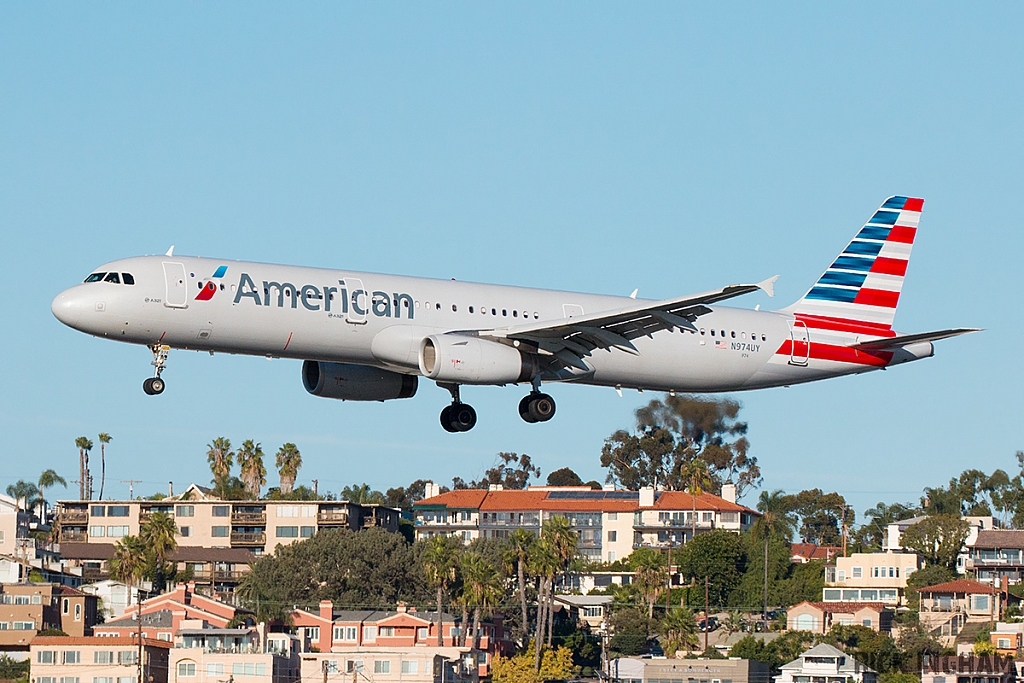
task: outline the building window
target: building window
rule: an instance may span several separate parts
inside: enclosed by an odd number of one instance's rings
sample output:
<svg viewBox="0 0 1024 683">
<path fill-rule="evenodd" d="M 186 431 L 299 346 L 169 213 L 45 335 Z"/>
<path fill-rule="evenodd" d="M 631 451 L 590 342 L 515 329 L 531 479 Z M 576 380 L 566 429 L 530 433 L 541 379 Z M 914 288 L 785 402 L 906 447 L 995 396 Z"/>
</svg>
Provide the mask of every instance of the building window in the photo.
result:
<svg viewBox="0 0 1024 683">
<path fill-rule="evenodd" d="M 211 535 L 214 537 L 229 537 L 229 527 L 225 526 L 214 526 L 211 530 Z"/>
<path fill-rule="evenodd" d="M 303 538 L 312 538 L 315 532 L 315 527 L 311 526 L 301 526 L 300 529 L 300 536 Z"/>
<path fill-rule="evenodd" d="M 54 651 L 37 651 L 37 663 L 44 664 L 52 664 L 56 663 L 56 658 L 57 653 Z"/>
<path fill-rule="evenodd" d="M 342 641 L 344 633 L 344 627 L 340 626 L 334 626 L 332 634 L 332 640 L 337 641 Z"/>
<path fill-rule="evenodd" d="M 583 616 L 586 618 L 599 618 L 603 616 L 603 608 L 599 606 L 594 607 L 583 607 L 582 610 Z"/>
<path fill-rule="evenodd" d="M 376 640 L 377 632 L 377 628 L 374 626 L 363 626 L 363 642 L 373 642 Z"/>
<path fill-rule="evenodd" d="M 299 517 L 299 506 L 277 506 L 277 517 L 284 518 Z"/>
<path fill-rule="evenodd" d="M 346 673 L 362 673 L 364 669 L 362 660 L 348 660 L 346 663 Z"/>
<path fill-rule="evenodd" d="M 989 610 L 989 596 L 985 595 L 973 595 L 971 596 L 972 610 L 979 611 Z"/>
<path fill-rule="evenodd" d="M 107 517 L 129 517 L 129 506 L 123 505 L 119 505 L 117 506 L 107 506 Z"/>
<path fill-rule="evenodd" d="M 379 632 L 380 637 L 395 637 L 395 631 L 394 627 L 380 627 Z"/>
<path fill-rule="evenodd" d="M 105 517 L 105 506 L 101 505 L 95 505 L 91 507 L 90 512 L 91 516 L 100 517 Z"/>
<path fill-rule="evenodd" d="M 390 674 L 390 660 L 374 660 L 374 674 Z"/>
<path fill-rule="evenodd" d="M 404 660 L 401 664 L 401 674 L 418 674 L 418 661 L 412 660 Z"/>
<path fill-rule="evenodd" d="M 802 631 L 814 631 L 816 628 L 817 620 L 813 615 L 807 614 L 799 614 L 796 619 L 796 629 Z"/>
<path fill-rule="evenodd" d="M 609 530 L 608 533 L 608 542 L 616 542 L 617 540 L 617 531 L 615 530 Z"/>
<path fill-rule="evenodd" d="M 276 536 L 280 538 L 297 538 L 299 533 L 299 526 L 276 526 Z"/>
<path fill-rule="evenodd" d="M 129 535 L 129 526 L 107 526 L 107 537 L 124 537 Z"/>
<path fill-rule="evenodd" d="M 852 570 L 852 578 L 862 578 L 862 568 L 860 567 L 853 567 Z"/>
<path fill-rule="evenodd" d="M 96 538 L 100 538 L 105 536 L 105 526 L 89 526 L 89 536 Z"/>
<path fill-rule="evenodd" d="M 997 638 L 997 649 L 1010 649 L 1011 647 L 1009 638 Z"/>
<path fill-rule="evenodd" d="M 223 505 L 218 505 L 216 506 L 212 506 L 212 517 L 229 517 L 229 506 Z"/>
<path fill-rule="evenodd" d="M 353 642 L 357 641 L 358 636 L 358 632 L 357 627 L 353 626 L 345 626 L 345 640 L 348 641 Z"/>
<path fill-rule="evenodd" d="M 105 651 L 95 651 L 94 654 L 94 664 L 112 664 L 114 660 L 113 652 Z"/>
<path fill-rule="evenodd" d="M 137 652 L 130 650 L 118 652 L 118 664 L 125 665 L 129 665 L 136 664 L 137 660 Z"/>
<path fill-rule="evenodd" d="M 189 537 L 191 534 L 191 527 L 187 526 L 183 526 L 179 528 L 179 534 L 183 537 Z"/>
<path fill-rule="evenodd" d="M 92 683 L 114 683 L 114 677 L 93 677 Z"/>
<path fill-rule="evenodd" d="M 13 621 L 12 624 L 12 629 L 15 630 L 24 630 L 22 631 L 36 630 L 36 626 L 34 621 Z"/>
<path fill-rule="evenodd" d="M 872 620 L 869 618 L 867 618 L 862 620 L 862 625 L 866 627 L 872 627 Z"/>
<path fill-rule="evenodd" d="M 845 582 L 846 578 L 846 574 L 845 570 L 837 570 L 837 582 Z"/>
<path fill-rule="evenodd" d="M 417 629 L 417 640 L 421 642 L 424 641 L 428 638 L 428 629 L 425 627 L 421 627 Z"/>
<path fill-rule="evenodd" d="M 76 603 L 74 609 L 74 621 L 81 621 L 82 613 L 82 603 Z"/>
<path fill-rule="evenodd" d="M 178 664 L 178 677 L 196 677 L 196 663 L 191 661 L 180 661 Z"/>
<path fill-rule="evenodd" d="M 70 599 L 64 598 L 62 602 L 62 613 L 66 615 L 70 613 Z"/>
<path fill-rule="evenodd" d="M 319 641 L 320 637 L 320 627 L 306 627 L 305 630 L 306 639 L 310 641 Z"/>
<path fill-rule="evenodd" d="M 194 505 L 178 505 L 175 509 L 175 515 L 178 517 L 194 517 Z"/>
<path fill-rule="evenodd" d="M 224 667 L 224 663 L 207 663 L 206 668 L 206 672 L 208 676 L 223 674 L 225 673 Z"/>
<path fill-rule="evenodd" d="M 232 663 L 232 675 L 246 675 L 251 676 L 255 675 L 262 676 L 266 675 L 266 663 L 238 662 Z"/>
</svg>

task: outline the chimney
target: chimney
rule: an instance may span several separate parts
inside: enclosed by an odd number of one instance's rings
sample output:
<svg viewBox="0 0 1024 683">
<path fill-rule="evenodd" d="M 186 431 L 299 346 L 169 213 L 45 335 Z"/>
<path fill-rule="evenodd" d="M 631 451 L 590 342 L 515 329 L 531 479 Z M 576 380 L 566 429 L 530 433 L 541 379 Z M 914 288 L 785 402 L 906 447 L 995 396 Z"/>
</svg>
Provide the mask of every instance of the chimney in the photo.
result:
<svg viewBox="0 0 1024 683">
<path fill-rule="evenodd" d="M 440 495 L 440 486 L 431 481 L 425 482 L 424 491 L 424 498 L 428 499 Z"/>
<path fill-rule="evenodd" d="M 616 491 L 615 486 L 612 482 L 612 484 L 604 484 L 602 488 L 603 491 Z"/>
<path fill-rule="evenodd" d="M 731 483 L 726 483 L 722 485 L 722 492 L 721 497 L 728 502 L 732 503 L 736 503 L 736 488 L 735 484 Z"/>
<path fill-rule="evenodd" d="M 333 602 L 329 600 L 321 600 L 319 604 L 319 614 L 320 618 L 329 622 L 333 622 Z"/>
<path fill-rule="evenodd" d="M 168 497 L 173 497 L 173 482 L 169 482 L 168 493 Z"/>
<path fill-rule="evenodd" d="M 408 607 L 406 602 L 400 601 L 397 604 L 397 611 L 400 615 L 408 612 Z"/>
<path fill-rule="evenodd" d="M 499 483 L 495 484 L 490 484 L 488 488 L 489 491 L 502 491 L 503 489 L 503 485 Z"/>
<path fill-rule="evenodd" d="M 641 508 L 654 506 L 655 498 L 655 491 L 653 487 L 642 487 L 639 491 L 639 505 Z"/>
</svg>

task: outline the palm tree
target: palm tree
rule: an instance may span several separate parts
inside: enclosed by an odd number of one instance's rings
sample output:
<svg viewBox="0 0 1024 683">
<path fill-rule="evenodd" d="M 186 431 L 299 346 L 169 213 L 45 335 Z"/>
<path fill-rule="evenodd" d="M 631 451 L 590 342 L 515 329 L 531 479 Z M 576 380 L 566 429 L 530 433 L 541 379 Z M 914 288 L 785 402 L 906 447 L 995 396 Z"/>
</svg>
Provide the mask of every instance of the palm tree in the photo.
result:
<svg viewBox="0 0 1024 683">
<path fill-rule="evenodd" d="M 699 646 L 699 639 L 697 635 L 697 626 L 695 617 L 692 611 L 686 608 L 677 608 L 669 611 L 659 625 L 659 631 L 663 638 L 663 648 L 666 656 L 671 657 L 675 654 L 677 650 L 684 649 L 690 650 Z"/>
<path fill-rule="evenodd" d="M 263 452 L 260 444 L 250 439 L 243 442 L 242 447 L 236 452 L 236 459 L 240 467 L 241 478 L 250 497 L 255 500 L 259 499 L 262 486 L 266 484 L 266 469 L 263 462 Z"/>
<path fill-rule="evenodd" d="M 52 469 L 46 469 L 40 476 L 38 481 L 39 497 L 41 503 L 45 505 L 46 501 L 44 495 L 45 489 L 50 488 L 58 484 L 62 485 L 65 488 L 67 488 L 67 481 Z M 45 517 L 45 506 L 42 513 Z"/>
<path fill-rule="evenodd" d="M 554 579 L 560 567 L 555 549 L 550 538 L 542 533 L 541 537 L 531 545 L 529 553 L 529 571 L 538 578 L 537 601 L 538 605 L 537 612 L 535 636 L 535 670 L 540 671 L 541 655 L 545 629 L 547 623 L 548 595 Z"/>
<path fill-rule="evenodd" d="M 367 483 L 355 484 L 346 487 L 340 492 L 340 497 L 344 500 L 360 504 L 381 504 L 385 502 L 385 497 L 381 492 L 373 490 Z"/>
<path fill-rule="evenodd" d="M 648 608 L 648 618 L 653 618 L 653 608 L 661 594 L 666 589 L 667 583 L 661 560 L 660 555 L 643 555 L 644 561 L 635 567 L 633 583 L 644 598 Z"/>
<path fill-rule="evenodd" d="M 573 558 L 577 556 L 579 539 L 566 516 L 552 516 L 548 521 L 543 524 L 541 535 L 547 539 L 554 554 L 557 565 L 556 573 L 563 572 L 568 568 Z M 549 579 L 547 616 L 548 620 L 547 631 L 547 646 L 551 645 L 553 625 L 553 615 L 554 575 Z"/>
<path fill-rule="evenodd" d="M 80 473 L 79 477 L 80 493 L 79 500 L 87 500 L 88 484 L 88 454 L 93 446 L 93 442 L 85 436 L 76 438 L 75 443 L 79 450 L 80 462 Z"/>
<path fill-rule="evenodd" d="M 764 542 L 763 609 L 762 618 L 767 622 L 768 580 L 768 553 L 769 541 L 772 536 L 781 537 L 788 543 L 794 531 L 796 522 L 788 498 L 782 490 L 777 489 L 772 491 L 763 490 L 760 495 L 757 507 L 762 514 L 753 526 L 752 534 L 755 539 L 763 536 Z"/>
<path fill-rule="evenodd" d="M 427 545 L 422 557 L 422 564 L 428 585 L 436 590 L 437 604 L 437 643 L 439 647 L 443 646 L 442 620 L 444 595 L 457 580 L 459 560 L 458 554 L 461 546 L 456 547 L 455 543 L 451 538 L 444 536 L 435 536 L 427 541 Z"/>
<path fill-rule="evenodd" d="M 276 465 L 279 472 L 280 480 L 280 490 L 282 495 L 286 495 L 292 492 L 298 471 L 301 467 L 302 463 L 301 455 L 297 447 L 294 443 L 284 443 L 276 455 Z"/>
<path fill-rule="evenodd" d="M 36 505 L 40 498 L 40 492 L 35 484 L 23 480 L 19 480 L 14 484 L 6 486 L 6 494 L 15 499 L 16 508 L 16 512 L 29 511 Z"/>
<path fill-rule="evenodd" d="M 722 625 L 728 636 L 740 631 L 746 626 L 746 621 L 739 610 L 729 611 L 727 618 Z"/>
<path fill-rule="evenodd" d="M 155 566 L 157 584 L 164 588 L 165 577 L 165 566 L 167 559 L 177 547 L 176 536 L 178 531 L 174 517 L 164 512 L 155 512 L 141 525 L 139 538 L 152 556 Z"/>
<path fill-rule="evenodd" d="M 105 481 L 105 445 L 109 443 L 113 438 L 107 433 L 99 433 L 98 438 L 101 445 L 101 487 L 99 496 L 99 500 L 103 500 L 103 496 Z"/>
<path fill-rule="evenodd" d="M 517 572 L 518 587 L 521 609 L 521 641 L 525 646 L 528 632 L 528 614 L 526 588 L 526 567 L 529 557 L 530 549 L 536 538 L 532 533 L 523 528 L 518 528 L 510 535 L 505 555 L 506 564 Z"/>
<path fill-rule="evenodd" d="M 145 544 L 137 536 L 126 536 L 115 545 L 114 554 L 110 562 L 111 576 L 127 585 L 136 587 L 137 595 L 138 652 L 137 661 L 138 680 L 142 681 L 142 626 L 141 622 L 142 610 L 141 584 L 148 567 L 148 561 Z"/>
<path fill-rule="evenodd" d="M 688 491 L 691 495 L 693 508 L 692 513 L 692 521 L 691 541 L 695 538 L 697 518 L 696 509 L 696 497 L 711 486 L 712 481 L 707 462 L 700 458 L 694 457 L 682 467 L 682 475 L 687 484 Z"/>
<path fill-rule="evenodd" d="M 493 565 L 487 561 L 479 553 L 469 552 L 464 555 L 462 564 L 465 588 L 468 599 L 468 603 L 473 609 L 473 649 L 479 649 L 480 643 L 480 619 L 482 611 L 489 611 L 500 598 L 502 594 L 501 578 Z"/>
<path fill-rule="evenodd" d="M 215 487 L 222 496 L 230 475 L 233 464 L 234 453 L 231 449 L 231 443 L 229 439 L 222 437 L 217 437 L 208 446 L 207 457 L 214 480 Z"/>
</svg>

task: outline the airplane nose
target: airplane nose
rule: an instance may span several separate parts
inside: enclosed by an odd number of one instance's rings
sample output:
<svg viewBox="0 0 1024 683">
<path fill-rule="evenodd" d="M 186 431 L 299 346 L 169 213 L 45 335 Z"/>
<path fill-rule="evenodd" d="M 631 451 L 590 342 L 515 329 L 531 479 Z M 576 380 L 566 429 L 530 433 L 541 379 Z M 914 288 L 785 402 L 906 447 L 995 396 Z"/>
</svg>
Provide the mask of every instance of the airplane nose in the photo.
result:
<svg viewBox="0 0 1024 683">
<path fill-rule="evenodd" d="M 83 304 L 81 297 L 77 296 L 70 290 L 65 290 L 54 299 L 51 305 L 51 310 L 54 316 L 61 322 L 70 327 L 75 327 L 81 316 L 84 311 Z"/>
</svg>

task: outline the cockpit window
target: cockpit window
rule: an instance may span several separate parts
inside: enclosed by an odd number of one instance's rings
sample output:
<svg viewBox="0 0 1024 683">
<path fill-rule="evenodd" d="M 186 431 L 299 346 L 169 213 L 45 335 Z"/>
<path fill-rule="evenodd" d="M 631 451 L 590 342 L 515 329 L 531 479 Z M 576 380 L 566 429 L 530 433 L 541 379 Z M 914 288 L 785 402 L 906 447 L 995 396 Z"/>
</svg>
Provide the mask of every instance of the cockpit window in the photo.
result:
<svg viewBox="0 0 1024 683">
<path fill-rule="evenodd" d="M 107 273 L 94 273 L 87 277 L 84 281 L 85 283 L 89 283 L 101 281 Z"/>
<path fill-rule="evenodd" d="M 104 280 L 104 281 L 109 282 L 116 284 L 120 284 L 120 278 L 117 272 L 108 273 Z"/>
<path fill-rule="evenodd" d="M 122 273 L 123 284 L 128 285 L 134 285 L 135 281 L 133 275 L 129 273 Z"/>
</svg>

